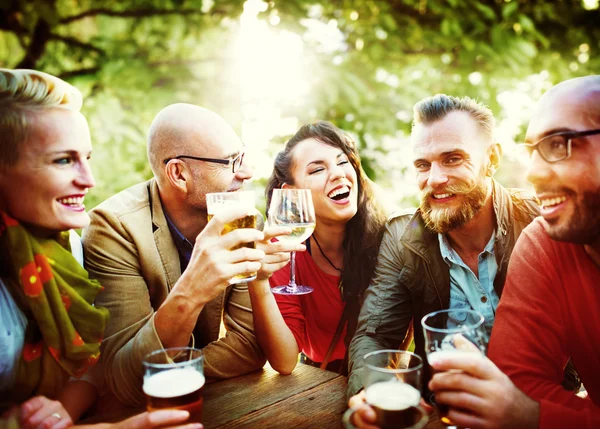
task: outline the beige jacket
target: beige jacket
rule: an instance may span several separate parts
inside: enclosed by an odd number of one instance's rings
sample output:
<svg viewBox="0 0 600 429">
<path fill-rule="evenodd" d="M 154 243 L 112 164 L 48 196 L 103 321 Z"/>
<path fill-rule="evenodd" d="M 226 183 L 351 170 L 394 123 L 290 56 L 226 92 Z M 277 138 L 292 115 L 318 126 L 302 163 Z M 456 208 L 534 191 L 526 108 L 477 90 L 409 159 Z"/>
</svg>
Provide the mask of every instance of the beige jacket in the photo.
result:
<svg viewBox="0 0 600 429">
<path fill-rule="evenodd" d="M 102 358 L 107 386 L 120 401 L 129 405 L 141 405 L 144 401 L 142 388 L 143 370 L 142 359 L 147 353 L 163 347 L 154 326 L 154 315 L 181 274 L 179 257 L 162 208 L 156 183 L 154 179 L 127 189 L 112 197 L 91 211 L 91 224 L 83 233 L 85 265 L 91 276 L 99 280 L 105 289 L 97 298 L 96 305 L 106 307 L 111 314 L 105 333 Z M 266 360 L 253 333 L 253 320 L 249 295 L 245 283 L 228 288 L 223 294 L 206 305 L 199 316 L 194 332 L 195 346 L 204 350 L 206 377 L 228 378 L 261 368 Z M 226 337 L 219 338 L 221 319 L 226 330 Z"/>
</svg>

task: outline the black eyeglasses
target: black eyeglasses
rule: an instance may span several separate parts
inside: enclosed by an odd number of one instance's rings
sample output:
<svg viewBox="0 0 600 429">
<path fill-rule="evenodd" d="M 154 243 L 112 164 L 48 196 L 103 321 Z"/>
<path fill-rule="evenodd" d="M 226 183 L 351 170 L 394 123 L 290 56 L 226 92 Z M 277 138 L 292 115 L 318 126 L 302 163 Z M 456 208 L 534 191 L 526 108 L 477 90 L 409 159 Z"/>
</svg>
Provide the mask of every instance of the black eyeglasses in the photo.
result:
<svg viewBox="0 0 600 429">
<path fill-rule="evenodd" d="M 600 129 L 591 130 L 578 132 L 561 132 L 547 136 L 532 144 L 523 144 L 531 155 L 535 149 L 545 161 L 551 163 L 557 162 L 569 158 L 571 154 L 572 139 L 585 136 L 600 134 Z"/>
<path fill-rule="evenodd" d="M 166 164 L 170 161 L 174 159 L 189 159 L 221 164 L 226 165 L 232 165 L 232 172 L 236 173 L 242 165 L 245 153 L 246 152 L 242 151 L 233 158 L 226 159 L 210 158 L 182 155 L 177 156 L 165 159 L 163 162 Z"/>
</svg>

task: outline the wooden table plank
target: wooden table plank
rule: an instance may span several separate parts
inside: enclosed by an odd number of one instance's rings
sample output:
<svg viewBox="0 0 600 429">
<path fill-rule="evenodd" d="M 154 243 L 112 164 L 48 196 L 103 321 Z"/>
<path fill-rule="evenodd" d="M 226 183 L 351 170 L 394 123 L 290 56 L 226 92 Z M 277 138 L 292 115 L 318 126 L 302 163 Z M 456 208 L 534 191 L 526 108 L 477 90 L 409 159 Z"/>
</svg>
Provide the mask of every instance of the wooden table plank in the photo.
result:
<svg viewBox="0 0 600 429">
<path fill-rule="evenodd" d="M 230 379 L 208 384 L 205 386 L 204 399 L 203 423 L 207 429 L 219 427 L 227 423 L 306 391 L 336 378 L 344 378 L 335 373 L 325 371 L 306 365 L 298 365 L 291 375 L 282 376 L 270 368 L 266 368 L 261 371 Z"/>
<path fill-rule="evenodd" d="M 232 421 L 225 425 L 217 427 L 220 429 L 244 429 L 267 428 L 304 428 L 343 429 L 342 416 L 347 407 L 345 397 L 347 384 L 345 377 L 339 376 L 333 379 L 289 398 Z"/>
<path fill-rule="evenodd" d="M 268 366 L 259 371 L 229 379 L 216 381 L 206 385 L 204 389 L 204 398 L 203 423 L 206 429 L 216 428 L 268 407 L 286 400 L 296 395 L 311 391 L 319 386 L 338 379 L 345 384 L 345 378 L 335 373 L 321 370 L 311 366 L 299 364 L 290 375 L 282 376 Z M 144 408 L 132 408 L 119 405 L 114 396 L 109 395 L 97 409 L 94 415 L 80 422 L 87 424 L 103 422 L 117 422 L 144 411 Z M 342 402 L 345 408 L 345 387 L 340 387 L 336 397 L 342 398 Z M 303 404 L 305 416 L 309 412 L 312 405 L 310 402 Z M 327 395 L 334 393 L 326 390 Z M 315 401 L 325 400 L 319 397 Z"/>
</svg>

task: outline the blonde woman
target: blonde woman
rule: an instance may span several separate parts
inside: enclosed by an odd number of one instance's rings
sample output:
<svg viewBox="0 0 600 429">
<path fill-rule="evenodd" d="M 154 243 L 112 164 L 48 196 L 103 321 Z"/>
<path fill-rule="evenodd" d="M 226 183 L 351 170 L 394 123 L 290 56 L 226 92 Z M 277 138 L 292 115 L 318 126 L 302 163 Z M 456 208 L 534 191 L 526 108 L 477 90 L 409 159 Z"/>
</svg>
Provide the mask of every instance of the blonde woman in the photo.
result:
<svg viewBox="0 0 600 429">
<path fill-rule="evenodd" d="M 99 283 L 90 279 L 82 264 L 82 249 L 78 236 L 72 230 L 88 226 L 89 220 L 84 204 L 85 195 L 95 184 L 89 162 L 92 151 L 89 129 L 85 117 L 79 112 L 83 98 L 78 90 L 58 78 L 37 71 L 0 69 L 0 215 L 0 412 L 11 409 L 7 415 L 13 416 L 23 428 L 39 427 L 60 429 L 68 427 L 95 401 L 101 378 L 92 374 L 84 375 L 99 359 L 101 342 L 108 315 L 108 310 L 93 305 L 96 296 L 102 289 Z M 156 417 L 141 416 L 123 423 L 124 427 L 140 427 L 179 422 L 187 418 L 185 414 L 170 413 Z"/>
</svg>

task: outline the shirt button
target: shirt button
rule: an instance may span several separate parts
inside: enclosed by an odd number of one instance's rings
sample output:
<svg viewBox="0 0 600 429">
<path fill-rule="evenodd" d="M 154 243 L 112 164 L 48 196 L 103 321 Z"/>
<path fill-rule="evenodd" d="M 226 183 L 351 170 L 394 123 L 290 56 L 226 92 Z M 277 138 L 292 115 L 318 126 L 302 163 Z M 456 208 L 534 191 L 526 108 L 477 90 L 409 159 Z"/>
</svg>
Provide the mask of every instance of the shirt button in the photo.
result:
<svg viewBox="0 0 600 429">
<path fill-rule="evenodd" d="M 486 301 L 488 300 L 486 296 L 482 296 L 481 298 L 481 302 L 484 303 L 488 302 Z"/>
</svg>

